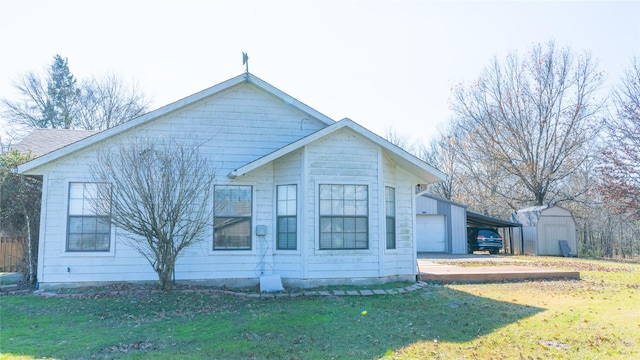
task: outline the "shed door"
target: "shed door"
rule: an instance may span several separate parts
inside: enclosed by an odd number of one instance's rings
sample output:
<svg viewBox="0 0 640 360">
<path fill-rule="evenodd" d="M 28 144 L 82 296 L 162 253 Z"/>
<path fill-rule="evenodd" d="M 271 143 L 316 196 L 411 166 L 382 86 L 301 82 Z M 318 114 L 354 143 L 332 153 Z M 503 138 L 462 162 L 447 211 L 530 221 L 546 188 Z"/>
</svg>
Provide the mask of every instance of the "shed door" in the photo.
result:
<svg viewBox="0 0 640 360">
<path fill-rule="evenodd" d="M 445 229 L 445 216 L 437 215 L 417 215 L 417 252 L 446 252 Z"/>
<path fill-rule="evenodd" d="M 551 224 L 544 224 L 544 238 L 540 239 L 539 237 L 539 255 L 563 255 L 559 245 L 559 241 L 562 240 L 568 241 L 570 248 L 572 243 L 569 228 L 567 225 Z"/>
</svg>

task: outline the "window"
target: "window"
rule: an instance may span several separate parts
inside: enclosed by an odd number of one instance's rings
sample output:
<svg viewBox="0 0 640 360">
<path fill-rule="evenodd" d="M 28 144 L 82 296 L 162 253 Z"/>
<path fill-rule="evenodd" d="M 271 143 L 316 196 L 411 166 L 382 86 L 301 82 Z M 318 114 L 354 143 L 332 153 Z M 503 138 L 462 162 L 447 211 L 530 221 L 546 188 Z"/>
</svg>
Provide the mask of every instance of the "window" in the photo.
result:
<svg viewBox="0 0 640 360">
<path fill-rule="evenodd" d="M 104 183 L 69 183 L 69 190 L 68 214 L 67 235 L 67 251 L 109 251 L 111 235 L 110 215 L 111 211 L 110 207 L 111 185 Z"/>
<path fill-rule="evenodd" d="M 277 231 L 276 248 L 280 250 L 296 250 L 297 246 L 297 185 L 281 185 L 277 187 Z"/>
<path fill-rule="evenodd" d="M 319 205 L 320 249 L 368 249 L 368 186 L 364 185 L 320 185 Z"/>
<path fill-rule="evenodd" d="M 386 225 L 386 249 L 396 249 L 396 229 L 395 206 L 395 189 L 391 187 L 385 187 L 385 203 Z"/>
<path fill-rule="evenodd" d="M 215 213 L 214 217 L 214 233 L 213 250 L 251 250 L 252 204 L 252 186 L 215 186 L 214 197 L 214 209 Z"/>
</svg>

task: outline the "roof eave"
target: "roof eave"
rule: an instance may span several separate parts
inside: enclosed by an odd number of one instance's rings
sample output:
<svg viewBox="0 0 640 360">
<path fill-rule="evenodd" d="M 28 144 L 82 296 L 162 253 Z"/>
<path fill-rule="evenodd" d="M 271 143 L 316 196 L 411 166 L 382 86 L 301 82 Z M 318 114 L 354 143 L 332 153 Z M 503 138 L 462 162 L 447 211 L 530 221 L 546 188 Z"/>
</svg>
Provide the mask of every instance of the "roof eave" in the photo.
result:
<svg viewBox="0 0 640 360">
<path fill-rule="evenodd" d="M 327 125 L 332 125 L 336 122 L 329 117 L 301 102 L 284 92 L 274 87 L 268 83 L 261 79 L 256 76 L 249 73 L 248 76 L 244 75 L 246 80 L 254 84 L 280 99 L 286 103 L 297 108 L 302 111 L 321 121 Z"/>
<path fill-rule="evenodd" d="M 346 118 L 337 122 L 330 126 L 317 131 L 299 140 L 260 158 L 244 165 L 230 172 L 227 176 L 231 179 L 235 179 L 244 175 L 281 157 L 334 132 L 346 127 L 360 134 L 389 152 L 394 157 L 396 162 L 402 163 L 402 165 L 408 168 L 420 178 L 430 184 L 448 179 L 447 175 L 416 158 L 405 151 L 385 140 L 349 119 Z"/>
<path fill-rule="evenodd" d="M 168 114 L 181 108 L 192 104 L 205 98 L 245 82 L 251 83 L 285 102 L 323 122 L 328 125 L 333 125 L 335 121 L 283 92 L 257 77 L 249 73 L 244 73 L 235 77 L 184 98 L 159 108 L 115 127 L 101 132 L 63 148 L 54 151 L 24 164 L 18 167 L 18 172 L 31 175 L 39 174 L 32 171 L 45 164 L 90 146 L 105 139 L 141 125 L 151 120 Z"/>
</svg>

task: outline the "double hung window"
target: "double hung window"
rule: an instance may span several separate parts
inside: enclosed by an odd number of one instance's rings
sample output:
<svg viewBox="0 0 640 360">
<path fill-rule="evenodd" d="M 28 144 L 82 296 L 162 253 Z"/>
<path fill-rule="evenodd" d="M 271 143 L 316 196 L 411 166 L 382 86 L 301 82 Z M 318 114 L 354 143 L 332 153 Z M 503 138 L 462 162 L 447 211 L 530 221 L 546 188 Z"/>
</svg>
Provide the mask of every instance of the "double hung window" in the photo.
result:
<svg viewBox="0 0 640 360">
<path fill-rule="evenodd" d="M 321 184 L 319 188 L 319 207 L 320 249 L 368 249 L 368 185 L 327 185 Z"/>
<path fill-rule="evenodd" d="M 297 246 L 297 185 L 281 185 L 277 187 L 277 231 L 276 248 L 279 250 L 296 250 Z"/>
<path fill-rule="evenodd" d="M 251 250 L 252 224 L 252 186 L 215 186 L 214 195 L 214 233 L 213 250 Z"/>
<path fill-rule="evenodd" d="M 396 232 L 395 195 L 395 189 L 391 187 L 385 187 L 385 203 L 386 225 L 386 249 L 396 249 Z"/>
<path fill-rule="evenodd" d="M 80 251 L 110 251 L 111 227 L 111 185 L 106 183 L 81 183 L 77 182 L 69 184 L 67 239 L 66 249 L 71 252 Z"/>
</svg>

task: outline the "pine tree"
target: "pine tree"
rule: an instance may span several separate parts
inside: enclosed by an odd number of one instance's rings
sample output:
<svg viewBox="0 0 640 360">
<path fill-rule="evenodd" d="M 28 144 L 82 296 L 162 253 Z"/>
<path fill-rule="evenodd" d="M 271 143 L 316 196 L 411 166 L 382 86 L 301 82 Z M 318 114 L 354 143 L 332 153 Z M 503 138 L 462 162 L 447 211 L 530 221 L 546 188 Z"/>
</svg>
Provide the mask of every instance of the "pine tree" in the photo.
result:
<svg viewBox="0 0 640 360">
<path fill-rule="evenodd" d="M 0 115 L 7 119 L 13 136 L 19 138 L 25 135 L 26 131 L 39 128 L 74 128 L 92 130 L 104 130 L 130 120 L 143 114 L 150 102 L 135 84 L 126 84 L 121 77 L 114 73 L 77 80 L 69 69 L 68 59 L 56 54 L 45 73 L 41 74 L 31 71 L 19 78 L 13 84 L 17 93 L 14 100 L 0 98 Z"/>
<path fill-rule="evenodd" d="M 76 84 L 76 80 L 69 70 L 67 57 L 63 59 L 60 55 L 55 55 L 54 60 L 48 72 L 49 76 L 47 83 L 47 89 L 48 99 L 43 114 L 52 128 L 63 128 L 67 129 L 71 128 L 74 124 L 76 108 L 80 97 L 80 90 Z"/>
</svg>

